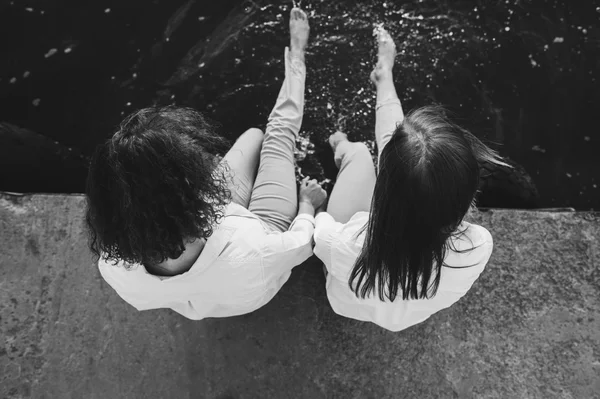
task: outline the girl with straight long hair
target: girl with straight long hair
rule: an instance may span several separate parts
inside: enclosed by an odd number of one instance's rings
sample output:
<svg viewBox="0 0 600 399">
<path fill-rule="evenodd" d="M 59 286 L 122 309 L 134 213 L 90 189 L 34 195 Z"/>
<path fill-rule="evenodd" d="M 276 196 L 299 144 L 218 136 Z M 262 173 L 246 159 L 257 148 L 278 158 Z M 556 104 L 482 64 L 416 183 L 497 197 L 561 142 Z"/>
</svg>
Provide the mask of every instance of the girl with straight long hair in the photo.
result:
<svg viewBox="0 0 600 399">
<path fill-rule="evenodd" d="M 327 275 L 327 296 L 334 311 L 342 316 L 374 323 L 391 331 L 399 331 L 425 320 L 436 312 L 450 306 L 464 296 L 484 269 L 492 252 L 493 243 L 490 233 L 484 228 L 464 220 L 472 205 L 479 185 L 479 164 L 484 161 L 505 165 L 499 156 L 468 132 L 449 121 L 440 107 L 426 107 L 414 110 L 405 117 L 393 83 L 392 70 L 396 53 L 394 41 L 384 29 L 378 35 L 378 61 L 371 75 L 377 94 L 375 131 L 379 162 L 377 175 L 369 149 L 365 144 L 349 141 L 344 133 L 336 132 L 329 139 L 339 171 L 326 211 L 316 216 L 315 253 L 325 264 Z"/>
</svg>

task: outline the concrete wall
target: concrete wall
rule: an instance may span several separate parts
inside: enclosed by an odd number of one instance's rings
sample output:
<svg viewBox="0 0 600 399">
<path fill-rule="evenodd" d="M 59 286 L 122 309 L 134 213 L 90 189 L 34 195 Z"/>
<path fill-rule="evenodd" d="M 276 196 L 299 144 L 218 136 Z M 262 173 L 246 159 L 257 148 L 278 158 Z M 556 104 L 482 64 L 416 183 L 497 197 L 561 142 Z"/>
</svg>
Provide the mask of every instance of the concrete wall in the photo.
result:
<svg viewBox="0 0 600 399">
<path fill-rule="evenodd" d="M 391 333 L 371 324 L 340 318 L 328 306 L 319 262 L 312 260 L 295 269 L 289 282 L 268 305 L 250 315 L 192 322 L 168 310 L 138 312 L 122 301 L 101 278 L 87 249 L 83 223 L 84 197 L 43 195 L 15 196 L 0 193 L 0 397 L 6 398 L 429 398 L 600 398 L 600 224 L 598 214 L 533 212 L 494 210 L 476 215 L 475 220 L 490 229 L 495 239 L 495 249 L 486 272 L 462 301 L 425 322 L 399 333 Z"/>
</svg>

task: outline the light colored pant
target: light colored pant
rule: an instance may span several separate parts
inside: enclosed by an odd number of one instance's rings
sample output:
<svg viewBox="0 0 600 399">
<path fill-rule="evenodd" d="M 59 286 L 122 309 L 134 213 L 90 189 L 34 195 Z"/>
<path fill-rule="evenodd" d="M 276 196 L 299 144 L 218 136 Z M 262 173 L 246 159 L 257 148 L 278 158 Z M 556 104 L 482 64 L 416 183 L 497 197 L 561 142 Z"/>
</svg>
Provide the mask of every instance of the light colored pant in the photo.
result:
<svg viewBox="0 0 600 399">
<path fill-rule="evenodd" d="M 294 151 L 303 116 L 306 69 L 303 61 L 291 56 L 287 47 L 284 54 L 285 63 L 285 78 L 274 107 L 269 117 L 265 135 L 257 128 L 250 129 L 240 136 L 222 161 L 227 163 L 232 174 L 230 186 L 233 201 L 254 213 L 267 225 L 275 231 L 286 231 L 297 214 L 298 204 L 295 168 Z"/>
<path fill-rule="evenodd" d="M 369 212 L 376 180 L 375 168 L 372 157 L 366 145 L 360 142 L 343 141 L 337 146 L 334 157 L 339 170 L 335 184 L 329 200 L 327 211 L 337 222 L 344 223 L 348 222 L 353 215 L 361 211 Z M 403 112 L 399 101 L 397 97 L 376 106 L 376 114 L 375 135 L 378 152 L 378 160 L 383 149 L 390 139 L 397 126 L 403 119 Z"/>
</svg>

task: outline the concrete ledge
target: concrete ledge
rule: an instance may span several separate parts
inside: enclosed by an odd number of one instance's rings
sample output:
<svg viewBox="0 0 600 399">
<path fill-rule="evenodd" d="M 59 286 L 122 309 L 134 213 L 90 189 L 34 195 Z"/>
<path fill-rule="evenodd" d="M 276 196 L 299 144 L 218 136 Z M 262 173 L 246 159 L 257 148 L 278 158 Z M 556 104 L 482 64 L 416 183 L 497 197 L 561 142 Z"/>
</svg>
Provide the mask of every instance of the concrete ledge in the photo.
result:
<svg viewBox="0 0 600 399">
<path fill-rule="evenodd" d="M 271 303 L 254 313 L 239 317 L 192 322 L 168 310 L 138 312 L 124 303 L 100 277 L 88 251 L 83 223 L 84 197 L 56 195 L 0 196 L 0 397 L 9 398 L 415 398 L 600 398 L 600 216 L 596 213 L 563 213 L 492 210 L 475 215 L 476 221 L 491 229 L 496 247 L 486 272 L 462 301 L 419 325 L 395 334 L 372 325 L 338 317 L 327 304 L 320 265 L 313 259 L 295 269 L 289 282 Z"/>
</svg>

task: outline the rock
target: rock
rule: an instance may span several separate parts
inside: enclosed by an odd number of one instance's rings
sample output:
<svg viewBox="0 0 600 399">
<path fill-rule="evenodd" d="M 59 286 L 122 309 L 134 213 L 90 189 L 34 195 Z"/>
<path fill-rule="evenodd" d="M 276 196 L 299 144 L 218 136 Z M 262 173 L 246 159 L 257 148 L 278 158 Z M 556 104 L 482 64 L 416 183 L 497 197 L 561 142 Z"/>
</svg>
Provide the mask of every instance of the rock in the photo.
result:
<svg viewBox="0 0 600 399">
<path fill-rule="evenodd" d="M 85 196 L 55 195 L 12 196 L 0 193 L 0 388 L 1 398 L 259 398 L 264 399 L 295 398 L 597 398 L 599 390 L 600 316 L 600 274 L 596 263 L 600 256 L 600 213 L 558 213 L 503 210 L 475 213 L 470 220 L 489 228 L 494 238 L 494 250 L 490 262 L 469 293 L 455 305 L 402 332 L 392 333 L 370 323 L 343 318 L 334 313 L 327 301 L 321 263 L 315 257 L 295 268 L 281 291 L 265 307 L 244 316 L 191 321 L 167 309 L 138 312 L 119 297 L 101 278 L 87 246 L 87 235 L 84 225 Z"/>
</svg>

